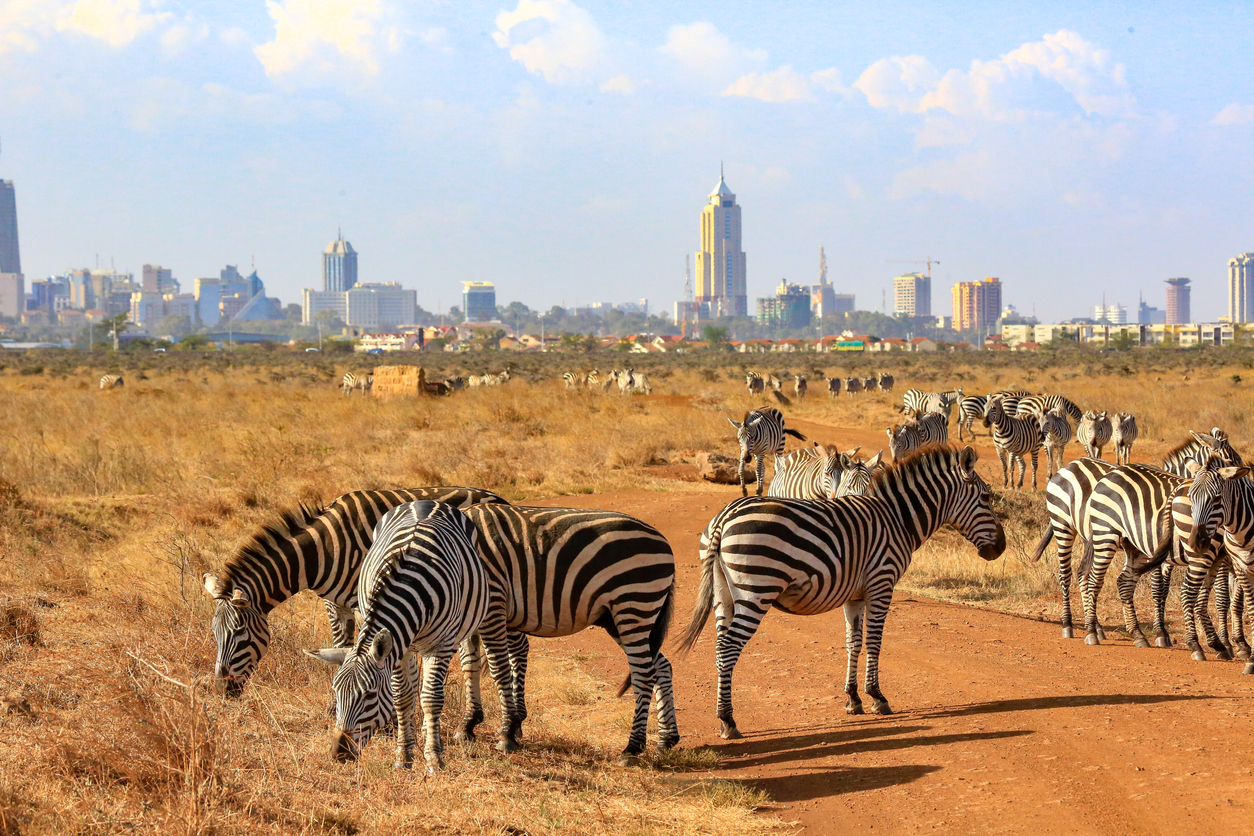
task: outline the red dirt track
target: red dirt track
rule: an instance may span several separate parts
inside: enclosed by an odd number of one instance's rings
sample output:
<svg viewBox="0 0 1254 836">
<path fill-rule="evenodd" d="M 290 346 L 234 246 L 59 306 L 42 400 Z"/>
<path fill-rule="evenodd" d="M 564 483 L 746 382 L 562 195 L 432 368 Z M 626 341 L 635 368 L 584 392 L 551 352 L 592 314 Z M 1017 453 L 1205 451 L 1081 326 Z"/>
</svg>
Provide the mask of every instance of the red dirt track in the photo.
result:
<svg viewBox="0 0 1254 836">
<path fill-rule="evenodd" d="M 1114 632 L 1101 647 L 1086 647 L 1081 639 L 1062 640 L 1059 626 L 900 594 L 889 615 L 881 664 L 881 685 L 896 715 L 848 717 L 843 711 L 844 621 L 840 611 L 809 619 L 771 612 L 737 666 L 733 695 L 743 740 L 730 742 L 718 738 L 711 625 L 687 660 L 673 659 L 682 747 L 713 746 L 725 759 L 719 774 L 759 786 L 783 806 L 775 812 L 810 834 L 929 832 L 1112 834 L 1247 833 L 1252 831 L 1250 794 L 1254 786 L 1254 677 L 1241 677 L 1242 662 L 1193 662 L 1184 650 L 1136 649 Z M 678 608 L 672 638 L 686 625 L 698 583 L 697 540 L 707 521 L 740 490 L 710 486 L 708 491 L 644 491 L 548 499 L 534 504 L 612 509 L 636 516 L 658 527 L 675 548 L 678 576 Z M 622 681 L 622 657 L 602 631 L 589 631 L 561 642 L 567 647 L 599 651 L 589 663 L 607 684 Z"/>
</svg>

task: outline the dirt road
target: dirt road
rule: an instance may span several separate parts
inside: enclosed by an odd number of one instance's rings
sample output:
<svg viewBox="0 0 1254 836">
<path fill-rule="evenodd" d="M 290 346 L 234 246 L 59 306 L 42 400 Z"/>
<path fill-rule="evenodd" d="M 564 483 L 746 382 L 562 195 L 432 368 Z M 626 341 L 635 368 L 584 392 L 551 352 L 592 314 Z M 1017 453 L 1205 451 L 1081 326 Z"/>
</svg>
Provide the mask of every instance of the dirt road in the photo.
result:
<svg viewBox="0 0 1254 836">
<path fill-rule="evenodd" d="M 928 832 L 1114 834 L 1249 832 L 1254 779 L 1254 677 L 1241 677 L 1241 663 L 1193 662 L 1184 650 L 1137 649 L 1114 633 L 1100 648 L 1061 639 L 1058 626 L 901 595 L 889 613 L 880 682 L 896 714 L 888 717 L 848 717 L 843 712 L 844 624 L 840 611 L 809 619 L 771 612 L 737 666 L 734 694 L 737 722 L 747 738 L 729 743 L 718 738 L 711 628 L 687 660 L 675 660 L 675 687 L 683 746 L 713 746 L 725 756 L 723 774 L 761 787 L 782 805 L 779 815 L 811 834 Z M 709 518 L 740 491 L 713 487 L 709 491 L 639 492 L 556 498 L 537 504 L 603 508 L 634 514 L 656 526 L 669 538 L 677 557 L 679 605 L 676 629 L 686 624 L 698 583 L 697 541 Z M 600 630 L 561 640 L 573 648 L 602 651 L 589 663 L 607 684 L 622 681 L 622 656 Z"/>
</svg>

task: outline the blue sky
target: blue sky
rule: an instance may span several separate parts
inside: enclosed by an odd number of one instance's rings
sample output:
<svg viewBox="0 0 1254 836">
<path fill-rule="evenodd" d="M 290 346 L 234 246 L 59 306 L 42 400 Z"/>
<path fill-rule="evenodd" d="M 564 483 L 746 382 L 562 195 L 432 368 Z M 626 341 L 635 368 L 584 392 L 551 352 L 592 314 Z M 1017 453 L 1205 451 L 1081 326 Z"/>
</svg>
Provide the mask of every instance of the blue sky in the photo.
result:
<svg viewBox="0 0 1254 836">
<path fill-rule="evenodd" d="M 699 212 L 723 162 L 743 208 L 750 296 L 767 295 L 780 280 L 814 282 L 820 244 L 827 248 L 830 280 L 873 310 L 902 260 L 933 256 L 936 311 L 947 312 L 949 283 L 999 275 L 1007 301 L 1046 320 L 1081 315 L 1103 297 L 1134 306 L 1139 291 L 1161 308 L 1167 276 L 1193 277 L 1195 319 L 1225 312 L 1226 259 L 1254 247 L 1254 172 L 1249 164 L 1254 111 L 1254 6 L 1150 4 L 733 3 L 612 4 L 586 0 L 507 0 L 503 3 L 294 0 L 204 3 L 143 0 L 0 0 L 0 176 L 17 182 L 24 270 L 32 278 L 101 262 L 137 272 L 144 262 L 165 264 L 184 282 L 254 258 L 270 292 L 289 302 L 320 281 L 320 251 L 340 227 L 359 251 L 362 281 L 402 281 L 428 309 L 459 303 L 461 280 L 495 281 L 500 302 L 517 299 L 534 306 L 639 299 L 668 308 L 682 292 L 684 256 L 698 246 Z"/>
</svg>

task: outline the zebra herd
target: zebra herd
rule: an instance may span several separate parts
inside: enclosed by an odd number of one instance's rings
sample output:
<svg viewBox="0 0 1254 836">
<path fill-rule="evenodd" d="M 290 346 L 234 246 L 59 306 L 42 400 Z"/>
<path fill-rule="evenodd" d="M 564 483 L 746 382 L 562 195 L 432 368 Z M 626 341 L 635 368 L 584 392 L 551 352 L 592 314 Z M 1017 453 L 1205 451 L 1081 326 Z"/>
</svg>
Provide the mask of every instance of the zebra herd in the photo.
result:
<svg viewBox="0 0 1254 836">
<path fill-rule="evenodd" d="M 609 391 L 616 385 L 620 394 L 642 394 L 651 395 L 653 390 L 646 374 L 634 371 L 631 367 L 612 369 L 603 376 L 597 368 L 586 373 L 566 371 L 561 377 L 566 390 L 578 390 L 586 387 L 590 391 Z"/>
<path fill-rule="evenodd" d="M 852 396 L 861 392 L 883 391 L 892 392 L 895 383 L 893 375 L 888 373 L 876 373 L 867 377 L 825 378 L 829 398 L 834 399 L 839 395 L 843 388 L 847 395 Z M 763 377 L 760 373 L 750 370 L 745 373 L 746 388 L 751 396 L 761 395 L 768 391 L 782 393 L 786 376 L 770 373 Z M 808 381 L 806 375 L 796 373 L 793 377 L 793 394 L 799 400 L 804 400 L 808 390 Z"/>
</svg>

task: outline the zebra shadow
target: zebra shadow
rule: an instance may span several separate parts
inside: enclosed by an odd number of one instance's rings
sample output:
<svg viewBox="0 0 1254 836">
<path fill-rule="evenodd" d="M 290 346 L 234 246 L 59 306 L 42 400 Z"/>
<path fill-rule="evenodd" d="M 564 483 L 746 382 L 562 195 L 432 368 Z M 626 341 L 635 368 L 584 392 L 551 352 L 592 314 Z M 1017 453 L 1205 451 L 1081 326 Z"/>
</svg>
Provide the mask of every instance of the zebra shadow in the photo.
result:
<svg viewBox="0 0 1254 836">
<path fill-rule="evenodd" d="M 875 734 L 862 733 L 854 735 L 838 732 L 826 732 L 756 740 L 748 746 L 722 746 L 710 747 L 728 758 L 728 766 L 737 769 L 833 757 L 980 741 L 1004 739 L 1034 734 L 1033 730 L 1013 730 L 925 735 L 918 733 L 932 731 L 930 726 L 884 727 Z M 751 748 L 759 751 L 745 751 Z"/>
<path fill-rule="evenodd" d="M 902 712 L 909 717 L 924 719 L 967 716 L 998 713 L 1123 705 L 1150 705 L 1180 701 L 1210 700 L 1225 698 L 1207 694 L 1092 694 L 1084 695 L 1056 696 L 997 700 L 970 704 Z"/>
<path fill-rule="evenodd" d="M 943 768 L 936 765 L 911 764 L 891 767 L 841 767 L 826 769 L 816 769 L 808 774 L 779 776 L 775 777 L 743 780 L 742 783 L 765 792 L 775 801 L 781 803 L 792 803 L 908 784 Z"/>
</svg>

